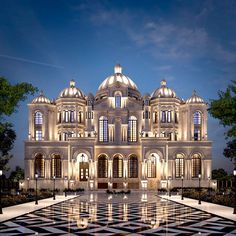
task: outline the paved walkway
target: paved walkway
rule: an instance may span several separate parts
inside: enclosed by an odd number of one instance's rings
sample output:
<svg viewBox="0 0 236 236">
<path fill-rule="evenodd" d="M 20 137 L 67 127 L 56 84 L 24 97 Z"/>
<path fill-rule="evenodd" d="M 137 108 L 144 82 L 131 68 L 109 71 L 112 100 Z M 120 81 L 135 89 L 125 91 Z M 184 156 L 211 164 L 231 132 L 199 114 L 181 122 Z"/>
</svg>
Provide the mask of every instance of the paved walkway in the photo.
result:
<svg viewBox="0 0 236 236">
<path fill-rule="evenodd" d="M 202 201 L 201 200 L 201 204 L 198 204 L 198 200 L 196 200 L 188 198 L 184 198 L 184 200 L 181 200 L 181 195 L 175 195 L 170 197 L 165 195 L 159 195 L 160 197 L 188 206 L 213 214 L 232 220 L 236 221 L 236 214 L 233 214 L 233 208 L 231 207 L 224 206 L 206 202 Z"/>
<path fill-rule="evenodd" d="M 56 195 L 56 200 L 52 200 L 54 199 L 52 197 L 41 200 L 38 200 L 38 205 L 35 205 L 35 201 L 30 202 L 17 205 L 3 208 L 3 214 L 0 214 L 0 222 L 2 222 L 16 217 L 28 213 L 32 212 L 36 210 L 41 209 L 54 204 L 62 202 L 66 200 L 74 198 L 80 195 L 70 195 L 66 197 L 63 195 Z"/>
</svg>

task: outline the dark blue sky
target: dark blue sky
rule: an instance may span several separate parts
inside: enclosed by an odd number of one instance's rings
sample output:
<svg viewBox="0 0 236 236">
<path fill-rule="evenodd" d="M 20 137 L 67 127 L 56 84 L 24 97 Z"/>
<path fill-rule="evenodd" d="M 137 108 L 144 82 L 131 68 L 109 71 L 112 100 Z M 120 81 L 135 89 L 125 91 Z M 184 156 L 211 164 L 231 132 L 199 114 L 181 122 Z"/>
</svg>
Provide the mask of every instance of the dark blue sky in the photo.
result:
<svg viewBox="0 0 236 236">
<path fill-rule="evenodd" d="M 217 98 L 217 91 L 220 89 L 224 90 L 236 74 L 236 1 L 232 0 L 197 1 L 193 0 L 159 1 L 141 0 L 99 1 L 59 1 L 32 1 L 0 0 L 0 75 L 7 77 L 13 83 L 27 81 L 41 89 L 51 99 L 56 98 L 61 90 L 68 85 L 70 79 L 75 79 L 78 87 L 85 93 L 91 92 L 95 93 L 100 83 L 109 75 L 113 73 L 113 67 L 118 61 L 123 67 L 123 72 L 133 79 L 142 93 L 151 92 L 158 87 L 161 79 L 165 78 L 169 87 L 173 88 L 179 97 L 186 99 L 191 96 L 193 88 L 206 100 Z M 11 163 L 12 167 L 17 164 L 23 166 L 24 145 L 23 140 L 27 138 L 28 128 L 27 103 L 31 101 L 32 97 L 28 101 L 20 103 L 19 112 L 11 116 L 18 134 L 13 153 L 15 157 Z M 233 170 L 231 163 L 222 154 L 225 143 L 224 128 L 220 126 L 218 121 L 208 117 L 209 139 L 213 140 L 213 168 L 223 167 L 229 171 Z"/>
</svg>

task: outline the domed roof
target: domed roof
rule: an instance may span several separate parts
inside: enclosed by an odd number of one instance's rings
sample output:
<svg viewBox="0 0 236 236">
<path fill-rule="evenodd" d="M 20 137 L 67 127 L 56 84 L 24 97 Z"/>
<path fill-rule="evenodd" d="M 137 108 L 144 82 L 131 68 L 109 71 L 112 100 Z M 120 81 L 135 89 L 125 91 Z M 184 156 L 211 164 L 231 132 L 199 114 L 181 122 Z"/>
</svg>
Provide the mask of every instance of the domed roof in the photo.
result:
<svg viewBox="0 0 236 236">
<path fill-rule="evenodd" d="M 199 96 L 197 95 L 195 90 L 194 89 L 192 96 L 186 100 L 187 105 L 188 104 L 192 103 L 190 104 L 197 103 L 205 103 L 203 99 Z"/>
<path fill-rule="evenodd" d="M 167 87 L 166 84 L 166 80 L 162 80 L 160 84 L 161 84 L 161 87 L 155 90 L 151 95 L 152 98 L 176 98 L 176 94 L 174 90 Z"/>
<path fill-rule="evenodd" d="M 41 91 L 39 95 L 38 97 L 37 95 L 37 97 L 33 99 L 31 103 L 37 104 L 35 103 L 42 104 L 50 104 L 51 103 L 49 99 L 48 98 L 44 96 L 43 92 Z"/>
<path fill-rule="evenodd" d="M 100 90 L 107 89 L 109 87 L 113 87 L 115 85 L 120 83 L 121 84 L 129 88 L 136 90 L 138 90 L 138 89 L 135 83 L 127 76 L 123 74 L 122 73 L 122 68 L 120 64 L 116 64 L 114 68 L 114 74 L 106 78 L 100 85 L 98 89 L 98 91 Z"/>
<path fill-rule="evenodd" d="M 64 98 L 82 98 L 84 99 L 85 97 L 83 93 L 80 89 L 75 87 L 75 81 L 73 80 L 70 81 L 70 87 L 68 88 L 64 88 L 66 89 L 62 90 L 59 96 L 59 97 Z"/>
</svg>

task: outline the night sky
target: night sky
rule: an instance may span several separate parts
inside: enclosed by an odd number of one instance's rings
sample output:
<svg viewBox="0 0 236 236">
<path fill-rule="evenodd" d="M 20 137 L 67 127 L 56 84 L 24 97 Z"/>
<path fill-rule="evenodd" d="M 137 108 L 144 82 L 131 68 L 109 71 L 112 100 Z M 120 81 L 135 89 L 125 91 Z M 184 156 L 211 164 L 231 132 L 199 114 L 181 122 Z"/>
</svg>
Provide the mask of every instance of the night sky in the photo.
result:
<svg viewBox="0 0 236 236">
<path fill-rule="evenodd" d="M 56 99 L 61 90 L 69 85 L 69 80 L 74 79 L 78 87 L 86 94 L 90 92 L 95 93 L 99 85 L 107 76 L 112 74 L 114 65 L 119 62 L 123 68 L 123 73 L 129 76 L 137 85 L 141 93 L 152 92 L 160 85 L 160 80 L 165 78 L 169 87 L 174 89 L 179 97 L 186 99 L 192 94 L 193 88 L 207 102 L 217 97 L 218 90 L 224 90 L 236 74 L 236 0 L 203 1 L 199 0 L 153 1 L 148 0 L 138 1 L 128 0 L 112 1 L 66 1 L 54 0 L 48 1 L 0 0 L 0 75 L 9 79 L 11 83 L 24 82 L 29 82 L 43 90 L 46 96 L 52 99 Z M 11 166 L 19 165 L 23 167 L 24 149 L 24 141 L 27 137 L 28 131 L 28 117 L 27 104 L 34 98 L 30 96 L 27 101 L 21 102 L 17 113 L 12 115 L 10 119 L 14 124 L 17 134 L 17 138 L 13 152 L 14 158 L 11 162 Z M 225 145 L 224 128 L 219 125 L 219 121 L 209 116 L 208 123 L 208 138 L 213 141 L 213 168 L 224 168 L 228 171 L 232 171 L 233 165 L 222 153 Z"/>
</svg>

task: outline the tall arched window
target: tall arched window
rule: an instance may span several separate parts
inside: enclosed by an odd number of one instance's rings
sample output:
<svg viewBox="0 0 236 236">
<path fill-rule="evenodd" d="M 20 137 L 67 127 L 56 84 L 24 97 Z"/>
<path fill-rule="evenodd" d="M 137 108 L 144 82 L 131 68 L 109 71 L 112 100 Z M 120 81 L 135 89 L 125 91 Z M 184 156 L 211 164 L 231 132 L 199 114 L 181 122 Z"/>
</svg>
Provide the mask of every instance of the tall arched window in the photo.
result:
<svg viewBox="0 0 236 236">
<path fill-rule="evenodd" d="M 131 116 L 128 121 L 128 142 L 137 142 L 137 118 L 135 116 Z"/>
<path fill-rule="evenodd" d="M 102 116 L 102 117 L 99 118 L 99 141 L 102 142 L 108 142 L 108 121 L 107 117 Z"/>
<path fill-rule="evenodd" d="M 153 154 L 152 153 L 148 159 L 147 164 L 147 177 L 150 178 L 156 178 L 156 156 Z"/>
<path fill-rule="evenodd" d="M 35 122 L 34 121 L 35 125 L 42 125 L 43 123 L 43 116 L 41 112 L 40 111 L 36 111 L 35 114 L 34 118 Z"/>
<path fill-rule="evenodd" d="M 200 112 L 199 111 L 195 111 L 197 112 L 194 112 L 193 116 L 194 130 L 194 141 L 198 141 L 201 140 L 201 132 L 202 120 L 202 116 Z"/>
<path fill-rule="evenodd" d="M 129 157 L 128 164 L 128 177 L 131 178 L 138 178 L 138 159 L 136 155 L 132 155 Z"/>
<path fill-rule="evenodd" d="M 98 158 L 98 178 L 107 178 L 108 176 L 108 160 L 106 155 L 100 155 Z"/>
<path fill-rule="evenodd" d="M 200 173 L 201 175 L 201 158 L 200 154 L 194 154 L 192 157 L 192 176 L 193 178 L 197 178 Z"/>
<path fill-rule="evenodd" d="M 61 156 L 58 154 L 53 154 L 51 160 L 51 177 L 55 176 L 57 178 L 61 178 Z"/>
<path fill-rule="evenodd" d="M 115 95 L 115 107 L 117 108 L 121 108 L 121 93 L 120 92 L 116 92 Z"/>
<path fill-rule="evenodd" d="M 113 178 L 122 178 L 123 176 L 123 158 L 120 156 L 118 155 L 114 157 L 113 160 Z"/>
<path fill-rule="evenodd" d="M 41 153 L 37 153 L 39 154 L 36 154 L 35 159 L 34 167 L 34 171 L 35 175 L 37 173 L 39 178 L 44 178 L 45 174 L 45 162 L 42 154 Z"/>
<path fill-rule="evenodd" d="M 34 115 L 34 123 L 35 139 L 37 141 L 41 141 L 43 138 L 42 132 L 43 116 L 41 112 L 40 111 L 36 111 Z"/>
<path fill-rule="evenodd" d="M 180 177 L 184 176 L 184 158 L 183 154 L 177 154 L 175 160 L 175 177 L 178 178 L 182 178 Z"/>
</svg>

